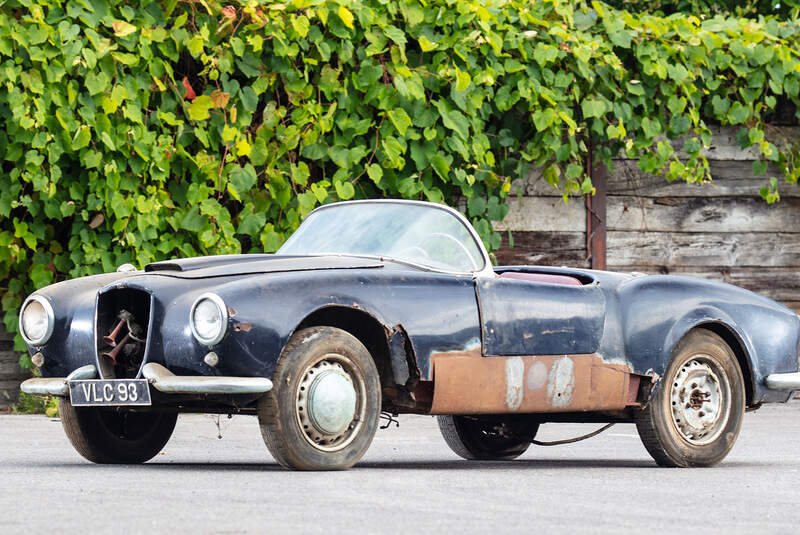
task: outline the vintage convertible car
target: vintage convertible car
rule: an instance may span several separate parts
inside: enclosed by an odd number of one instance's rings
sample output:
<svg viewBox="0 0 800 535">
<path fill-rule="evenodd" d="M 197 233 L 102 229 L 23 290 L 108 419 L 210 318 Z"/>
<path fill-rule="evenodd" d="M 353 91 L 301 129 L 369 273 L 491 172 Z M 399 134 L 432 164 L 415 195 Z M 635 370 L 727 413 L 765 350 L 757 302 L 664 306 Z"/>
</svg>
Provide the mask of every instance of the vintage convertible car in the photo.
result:
<svg viewBox="0 0 800 535">
<path fill-rule="evenodd" d="M 708 466 L 721 461 L 736 442 L 746 408 L 755 409 L 765 402 L 785 402 L 800 385 L 798 315 L 777 303 L 734 286 L 685 277 L 627 274 L 549 267 L 494 267 L 474 229 L 458 211 L 444 206 L 414 201 L 356 201 L 326 205 L 312 212 L 276 255 L 232 255 L 166 261 L 58 283 L 34 292 L 21 307 L 20 329 L 41 375 L 22 384 L 26 393 L 58 396 L 64 431 L 81 456 L 98 463 L 137 463 L 153 458 L 169 440 L 179 412 L 257 414 L 265 443 L 277 462 L 292 469 L 345 469 L 357 462 L 371 443 L 382 412 L 437 414 L 444 439 L 454 452 L 469 460 L 511 459 L 526 451 L 542 422 L 635 422 L 643 443 L 658 464 L 670 466 Z"/>
</svg>

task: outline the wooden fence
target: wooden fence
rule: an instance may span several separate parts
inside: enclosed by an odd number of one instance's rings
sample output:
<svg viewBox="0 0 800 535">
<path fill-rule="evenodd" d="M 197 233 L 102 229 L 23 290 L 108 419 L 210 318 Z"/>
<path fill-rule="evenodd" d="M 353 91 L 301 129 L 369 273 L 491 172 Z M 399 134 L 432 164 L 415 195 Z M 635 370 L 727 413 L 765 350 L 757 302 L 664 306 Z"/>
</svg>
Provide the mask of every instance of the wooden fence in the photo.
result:
<svg viewBox="0 0 800 535">
<path fill-rule="evenodd" d="M 15 403 L 18 399 L 20 382 L 30 376 L 30 374 L 20 369 L 18 364 L 19 354 L 13 351 L 13 336 L 7 333 L 4 328 L 0 326 L 0 409 L 3 409 Z"/>
<path fill-rule="evenodd" d="M 735 129 L 721 129 L 715 132 L 712 149 L 707 152 L 713 179 L 709 184 L 693 185 L 678 181 L 669 184 L 664 178 L 640 172 L 636 161 L 621 159 L 615 161 L 606 183 L 606 263 L 609 270 L 693 275 L 733 283 L 777 300 L 800 312 L 800 185 L 781 184 L 781 202 L 769 205 L 759 197 L 759 189 L 768 181 L 765 176 L 753 176 L 754 151 L 740 149 L 735 141 Z M 590 267 L 587 239 L 586 206 L 581 198 L 572 198 L 566 205 L 555 190 L 535 172 L 516 183 L 521 195 L 510 199 L 511 211 L 499 228 L 505 235 L 502 249 L 496 253 L 500 264 L 530 264 Z M 790 129 L 796 138 L 800 130 Z M 510 248 L 508 230 L 514 242 Z"/>
</svg>

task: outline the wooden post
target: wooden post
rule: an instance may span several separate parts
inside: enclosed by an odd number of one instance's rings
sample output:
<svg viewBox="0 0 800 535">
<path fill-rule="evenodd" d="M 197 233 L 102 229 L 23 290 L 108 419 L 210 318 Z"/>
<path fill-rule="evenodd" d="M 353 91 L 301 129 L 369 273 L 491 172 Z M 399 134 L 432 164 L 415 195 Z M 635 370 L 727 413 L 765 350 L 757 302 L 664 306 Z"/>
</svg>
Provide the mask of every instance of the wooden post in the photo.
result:
<svg viewBox="0 0 800 535">
<path fill-rule="evenodd" d="M 586 210 L 586 232 L 587 254 L 591 269 L 606 270 L 606 196 L 608 169 L 602 162 L 594 160 L 594 145 L 590 142 L 586 167 L 595 189 L 595 194 L 585 196 Z"/>
</svg>

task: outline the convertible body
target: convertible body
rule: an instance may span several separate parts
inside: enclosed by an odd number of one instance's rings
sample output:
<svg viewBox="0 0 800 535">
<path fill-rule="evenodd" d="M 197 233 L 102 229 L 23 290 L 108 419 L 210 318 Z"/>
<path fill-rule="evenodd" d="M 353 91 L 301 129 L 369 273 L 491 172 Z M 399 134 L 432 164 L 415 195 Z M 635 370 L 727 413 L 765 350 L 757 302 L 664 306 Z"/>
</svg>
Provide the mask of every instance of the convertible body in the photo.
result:
<svg viewBox="0 0 800 535">
<path fill-rule="evenodd" d="M 773 301 L 731 285 L 680 276 L 625 274 L 566 268 L 519 266 L 494 267 L 474 230 L 458 212 L 441 206 L 405 201 L 358 201 L 324 206 L 313 213 L 277 255 L 235 255 L 193 258 L 153 263 L 140 270 L 117 272 L 61 282 L 37 291 L 22 308 L 21 331 L 32 330 L 25 322 L 26 305 L 36 302 L 50 322 L 46 339 L 25 336 L 42 376 L 24 383 L 25 392 L 63 396 L 62 410 L 81 405 L 108 412 L 189 411 L 257 414 L 274 435 L 269 450 L 293 448 L 274 444 L 290 421 L 297 423 L 306 442 L 322 456 L 343 455 L 356 441 L 349 431 L 357 421 L 377 420 L 378 411 L 449 415 L 442 432 L 456 452 L 468 458 L 484 458 L 465 445 L 463 423 L 485 423 L 478 435 L 509 439 L 508 424 L 523 416 L 530 426 L 549 421 L 636 421 L 665 387 L 664 375 L 684 390 L 661 394 L 674 405 L 686 401 L 686 412 L 665 409 L 665 417 L 691 447 L 703 447 L 710 434 L 721 433 L 737 406 L 736 389 L 740 389 L 741 408 L 788 400 L 799 384 L 800 321 L 795 313 Z M 288 351 L 309 343 L 325 328 L 348 334 L 364 347 L 375 365 L 377 393 L 346 363 L 341 373 L 334 359 L 311 361 L 288 371 L 279 368 Z M 731 357 L 714 357 L 714 349 L 696 352 L 682 372 L 669 370 L 683 342 L 701 330 Z M 275 457 L 292 468 L 347 467 L 358 459 L 332 465 L 299 462 L 285 451 Z M 283 395 L 276 376 L 283 372 L 300 382 Z M 148 405 L 138 405 L 119 396 L 144 388 Z M 293 405 L 283 427 L 275 423 L 282 407 Z M 742 379 L 722 378 L 725 366 L 736 368 Z M 378 397 L 377 411 L 369 409 L 369 394 Z M 712 386 L 697 388 L 697 377 Z M 316 413 L 307 421 L 302 409 Z M 313 368 L 331 362 L 335 368 Z"/>
</svg>

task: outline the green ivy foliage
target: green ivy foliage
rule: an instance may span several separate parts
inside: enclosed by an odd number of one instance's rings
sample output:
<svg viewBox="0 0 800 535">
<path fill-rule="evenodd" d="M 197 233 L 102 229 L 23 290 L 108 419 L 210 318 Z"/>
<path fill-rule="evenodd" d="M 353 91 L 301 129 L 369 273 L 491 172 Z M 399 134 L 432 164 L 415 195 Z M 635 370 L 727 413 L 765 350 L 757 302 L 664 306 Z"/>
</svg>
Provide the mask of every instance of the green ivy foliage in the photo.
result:
<svg viewBox="0 0 800 535">
<path fill-rule="evenodd" d="M 694 183 L 709 180 L 708 164 L 700 151 L 710 143 L 709 124 L 738 125 L 741 146 L 757 145 L 763 156 L 759 172 L 775 161 L 789 182 L 797 182 L 797 150 L 768 136 L 766 123 L 779 101 L 796 106 L 800 79 L 797 23 L 717 17 L 634 15 L 602 4 L 551 0 L 313 0 L 269 1 L 85 0 L 0 0 L 0 157 L 4 177 L 0 184 L 0 267 L 5 325 L 15 332 L 17 310 L 26 293 L 57 280 L 113 270 L 126 261 L 137 265 L 174 256 L 275 250 L 313 208 L 325 202 L 362 197 L 405 197 L 461 205 L 491 250 L 501 242 L 490 223 L 505 217 L 511 181 L 533 165 L 545 167 L 545 178 L 566 195 L 593 192 L 583 167 L 590 139 L 605 162 L 621 151 L 640 159 L 641 169 Z M 762 194 L 770 201 L 778 199 L 778 179 L 774 176 Z"/>
<path fill-rule="evenodd" d="M 644 12 L 656 14 L 669 15 L 678 12 L 682 12 L 702 17 L 718 15 L 750 17 L 767 16 L 777 16 L 785 18 L 797 15 L 800 4 L 797 0 L 608 0 L 608 4 L 617 8 L 622 8 L 634 12 Z"/>
</svg>

